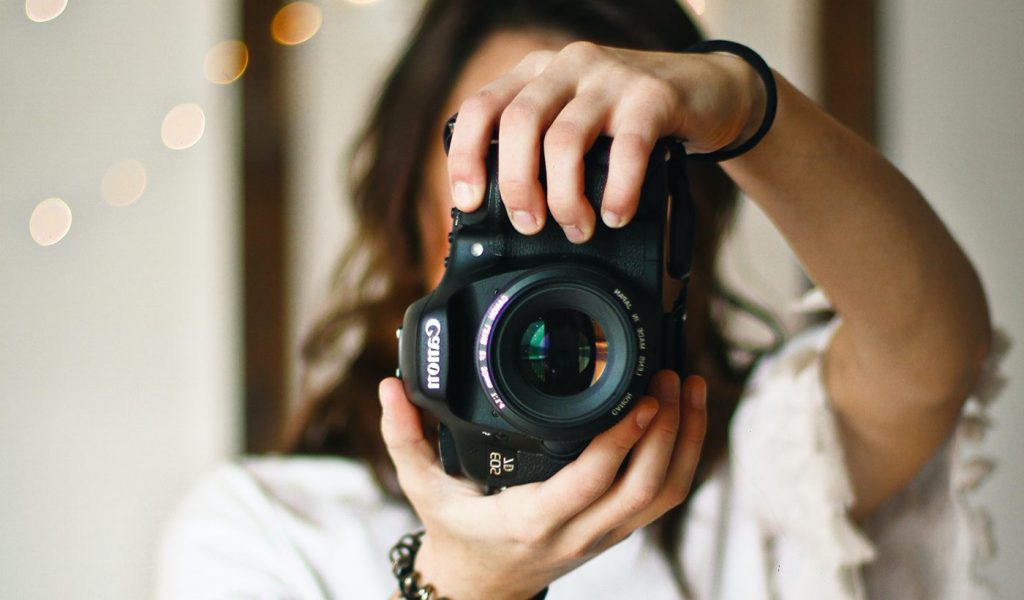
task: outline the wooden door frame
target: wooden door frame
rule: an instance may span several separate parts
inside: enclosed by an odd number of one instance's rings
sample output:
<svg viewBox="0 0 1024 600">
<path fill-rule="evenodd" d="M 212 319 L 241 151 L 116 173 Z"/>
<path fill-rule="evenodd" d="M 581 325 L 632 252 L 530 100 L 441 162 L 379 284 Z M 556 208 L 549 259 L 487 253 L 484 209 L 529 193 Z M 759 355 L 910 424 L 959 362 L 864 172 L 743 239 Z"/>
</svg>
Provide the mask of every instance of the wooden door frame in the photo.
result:
<svg viewBox="0 0 1024 600">
<path fill-rule="evenodd" d="M 871 143 L 876 143 L 878 138 L 877 97 L 878 84 L 877 7 L 875 0 L 820 0 L 818 17 L 819 81 L 822 102 L 827 111 Z"/>
<path fill-rule="evenodd" d="M 243 78 L 242 182 L 243 186 L 242 216 L 244 375 L 244 450 L 247 454 L 277 450 L 286 412 L 288 338 L 287 265 L 286 193 L 284 185 L 287 115 L 283 48 L 271 39 L 270 28 L 273 17 L 284 3 L 280 0 L 240 0 L 237 5 L 240 12 L 244 42 L 250 53 L 249 66 Z"/>
</svg>

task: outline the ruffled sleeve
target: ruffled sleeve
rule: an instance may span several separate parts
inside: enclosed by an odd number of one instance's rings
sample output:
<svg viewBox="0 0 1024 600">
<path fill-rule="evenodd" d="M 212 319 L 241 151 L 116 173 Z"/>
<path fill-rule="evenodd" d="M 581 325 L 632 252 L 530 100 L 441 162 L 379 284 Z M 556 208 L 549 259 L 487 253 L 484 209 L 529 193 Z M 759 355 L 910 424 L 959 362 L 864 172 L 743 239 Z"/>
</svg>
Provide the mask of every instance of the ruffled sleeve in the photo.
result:
<svg viewBox="0 0 1024 600">
<path fill-rule="evenodd" d="M 828 400 L 821 369 L 823 354 L 841 321 L 837 317 L 790 340 L 781 351 L 757 366 L 730 429 L 730 483 L 733 507 L 756 533 L 763 557 L 769 598 L 859 600 L 865 598 L 987 599 L 989 588 L 981 572 L 993 553 L 989 514 L 974 506 L 969 495 L 992 469 L 992 460 L 970 453 L 970 446 L 980 441 L 989 423 L 987 409 L 1005 382 L 997 367 L 1010 342 L 999 330 L 977 387 L 967 403 L 955 432 L 908 487 L 878 510 L 861 527 L 848 516 L 854 498 L 835 419 Z M 815 290 L 802 300 L 801 309 L 817 310 L 827 306 L 827 299 Z"/>
</svg>

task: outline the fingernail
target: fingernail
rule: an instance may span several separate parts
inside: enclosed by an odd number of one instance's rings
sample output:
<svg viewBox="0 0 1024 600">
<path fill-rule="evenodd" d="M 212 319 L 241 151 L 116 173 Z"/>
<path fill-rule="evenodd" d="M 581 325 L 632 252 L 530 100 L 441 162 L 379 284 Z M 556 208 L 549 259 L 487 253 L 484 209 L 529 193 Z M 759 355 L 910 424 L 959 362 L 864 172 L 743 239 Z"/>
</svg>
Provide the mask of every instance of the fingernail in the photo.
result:
<svg viewBox="0 0 1024 600">
<path fill-rule="evenodd" d="M 517 230 L 523 233 L 533 233 L 537 227 L 537 220 L 530 212 L 521 210 L 514 210 L 511 214 L 511 219 Z"/>
<path fill-rule="evenodd" d="M 646 429 L 654 417 L 657 412 L 657 408 L 648 408 L 637 411 L 636 420 L 637 425 L 642 429 Z"/>
<path fill-rule="evenodd" d="M 570 241 L 577 244 L 585 242 L 586 238 L 584 233 L 581 229 L 574 225 L 568 225 L 563 228 L 566 236 Z"/>
<path fill-rule="evenodd" d="M 622 219 L 620 215 L 611 211 L 602 211 L 602 218 L 604 222 L 608 227 L 615 228 L 619 228 L 624 224 Z"/>
<path fill-rule="evenodd" d="M 475 200 L 473 188 L 469 183 L 461 181 L 454 184 L 454 195 L 453 199 L 456 206 L 461 210 L 466 210 L 471 207 Z"/>
</svg>

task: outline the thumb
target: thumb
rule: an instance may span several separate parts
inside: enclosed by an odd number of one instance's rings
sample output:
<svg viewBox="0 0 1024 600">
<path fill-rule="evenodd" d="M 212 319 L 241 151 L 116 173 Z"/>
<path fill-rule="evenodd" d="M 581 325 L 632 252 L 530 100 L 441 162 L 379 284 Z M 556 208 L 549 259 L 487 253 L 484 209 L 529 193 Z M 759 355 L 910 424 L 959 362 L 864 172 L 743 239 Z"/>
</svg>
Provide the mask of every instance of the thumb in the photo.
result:
<svg viewBox="0 0 1024 600">
<path fill-rule="evenodd" d="M 382 408 L 381 430 L 382 436 L 396 469 L 400 484 L 407 495 L 414 496 L 428 478 L 435 476 L 441 471 L 437 456 L 429 441 L 425 438 L 419 411 L 407 398 L 401 381 L 393 377 L 382 380 L 379 386 L 379 395 Z"/>
</svg>

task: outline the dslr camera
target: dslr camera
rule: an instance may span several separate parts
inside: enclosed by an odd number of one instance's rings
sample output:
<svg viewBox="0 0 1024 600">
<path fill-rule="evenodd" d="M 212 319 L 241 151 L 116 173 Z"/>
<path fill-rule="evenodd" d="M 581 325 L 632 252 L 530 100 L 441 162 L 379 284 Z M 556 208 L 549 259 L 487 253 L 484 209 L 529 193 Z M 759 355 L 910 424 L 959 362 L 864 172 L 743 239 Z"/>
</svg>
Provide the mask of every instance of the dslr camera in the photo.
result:
<svg viewBox="0 0 1024 600">
<path fill-rule="evenodd" d="M 487 161 L 488 181 L 484 204 L 472 213 L 452 209 L 453 222 L 445 273 L 437 288 L 408 307 L 399 331 L 399 373 L 410 401 L 438 417 L 439 454 L 446 473 L 466 475 L 489 491 L 548 478 L 577 456 L 592 438 L 625 417 L 647 388 L 651 375 L 660 368 L 683 370 L 685 294 L 692 254 L 694 216 L 682 145 L 666 137 L 658 142 L 649 159 L 636 216 L 623 228 L 609 229 L 598 219 L 592 240 L 578 245 L 569 242 L 550 215 L 540 233 L 528 237 L 514 230 L 507 216 L 498 187 L 497 142 L 492 142 Z M 598 215 L 607 177 L 611 138 L 601 136 L 584 157 L 585 193 Z M 663 298 L 665 276 L 681 280 L 679 296 L 667 304 Z M 448 150 L 455 121 L 453 116 L 445 128 L 444 147 Z M 547 189 L 542 167 L 541 184 Z"/>
</svg>

